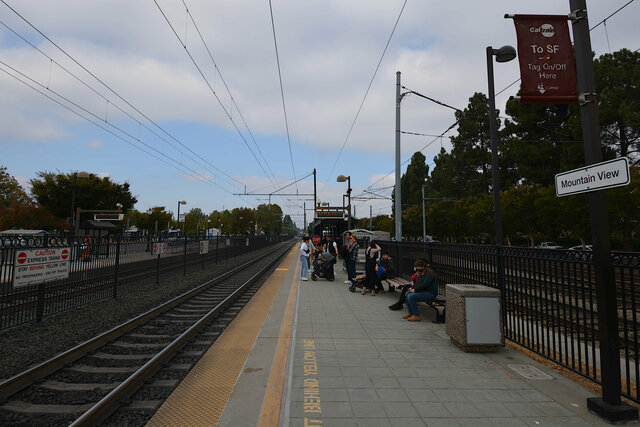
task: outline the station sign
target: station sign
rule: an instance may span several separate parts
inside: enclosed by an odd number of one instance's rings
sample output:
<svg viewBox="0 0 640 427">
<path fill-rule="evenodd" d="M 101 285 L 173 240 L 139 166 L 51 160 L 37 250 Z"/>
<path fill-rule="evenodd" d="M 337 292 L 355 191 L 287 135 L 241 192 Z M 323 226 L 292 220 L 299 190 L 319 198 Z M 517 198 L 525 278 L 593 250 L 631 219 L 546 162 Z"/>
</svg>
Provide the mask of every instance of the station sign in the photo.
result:
<svg viewBox="0 0 640 427">
<path fill-rule="evenodd" d="M 152 255 L 163 255 L 167 254 L 168 246 L 167 242 L 156 242 L 152 244 Z"/>
<path fill-rule="evenodd" d="M 59 248 L 43 248 L 28 250 L 16 250 L 13 279 L 13 287 L 19 287 L 68 278 L 71 255 L 71 248 L 67 247 Z"/>
<path fill-rule="evenodd" d="M 202 255 L 207 254 L 208 252 L 209 242 L 208 240 L 204 240 L 199 242 L 199 254 Z"/>
<path fill-rule="evenodd" d="M 569 33 L 567 15 L 521 15 L 517 14 L 513 16 L 517 37 L 518 55 L 521 77 L 520 102 L 526 104 L 568 104 L 577 102 L 577 92 L 576 73 L 573 49 Z"/>
<path fill-rule="evenodd" d="M 628 185 L 630 181 L 629 163 L 626 157 L 622 157 L 616 159 L 595 164 L 585 167 L 557 174 L 555 177 L 556 195 L 559 197 L 589 192 Z"/>
</svg>

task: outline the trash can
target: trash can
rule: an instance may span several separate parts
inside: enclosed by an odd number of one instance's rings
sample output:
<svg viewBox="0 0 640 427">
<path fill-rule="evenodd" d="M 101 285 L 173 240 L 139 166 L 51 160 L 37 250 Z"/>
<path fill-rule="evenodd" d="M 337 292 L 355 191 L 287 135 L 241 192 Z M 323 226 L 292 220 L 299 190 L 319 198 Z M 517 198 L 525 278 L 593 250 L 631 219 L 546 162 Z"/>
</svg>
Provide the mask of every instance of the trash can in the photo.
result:
<svg viewBox="0 0 640 427">
<path fill-rule="evenodd" d="M 449 284 L 446 286 L 447 312 L 445 331 L 450 337 L 452 342 L 466 352 L 484 352 L 497 351 L 504 343 L 501 321 L 500 293 L 498 289 L 476 284 Z"/>
</svg>

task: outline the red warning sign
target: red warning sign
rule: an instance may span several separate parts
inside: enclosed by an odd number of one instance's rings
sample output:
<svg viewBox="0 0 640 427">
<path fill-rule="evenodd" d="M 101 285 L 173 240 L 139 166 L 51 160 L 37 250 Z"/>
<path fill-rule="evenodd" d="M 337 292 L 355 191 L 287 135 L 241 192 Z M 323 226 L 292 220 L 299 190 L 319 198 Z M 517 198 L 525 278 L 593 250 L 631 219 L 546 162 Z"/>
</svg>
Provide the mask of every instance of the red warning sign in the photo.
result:
<svg viewBox="0 0 640 427">
<path fill-rule="evenodd" d="M 20 264 L 24 264 L 27 259 L 27 256 L 25 252 L 20 252 L 17 256 L 17 262 Z"/>
<path fill-rule="evenodd" d="M 16 253 L 13 280 L 13 286 L 16 287 L 24 286 L 64 279 L 68 278 L 70 265 L 70 248 L 66 247 L 64 248 L 41 248 L 29 250 L 24 250 Z"/>
<path fill-rule="evenodd" d="M 318 235 L 314 235 L 313 238 L 313 243 L 314 245 L 318 245 L 321 241 L 321 237 Z"/>
</svg>

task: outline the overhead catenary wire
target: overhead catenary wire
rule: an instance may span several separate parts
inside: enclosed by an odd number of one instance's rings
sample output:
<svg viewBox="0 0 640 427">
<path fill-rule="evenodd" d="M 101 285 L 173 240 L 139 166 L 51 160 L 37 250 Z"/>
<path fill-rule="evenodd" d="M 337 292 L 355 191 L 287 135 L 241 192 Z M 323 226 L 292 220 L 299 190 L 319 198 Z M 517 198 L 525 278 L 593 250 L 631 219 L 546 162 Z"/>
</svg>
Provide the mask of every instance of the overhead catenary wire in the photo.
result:
<svg viewBox="0 0 640 427">
<path fill-rule="evenodd" d="M 191 12 L 187 5 L 185 0 L 181 0 L 193 24 L 200 39 L 206 50 L 209 57 L 227 92 L 241 119 L 254 144 L 272 177 L 269 178 L 273 186 L 275 187 L 279 185 L 275 176 L 269 164 L 246 121 L 242 112 L 231 92 L 218 65 L 213 57 L 212 53 Z"/>
<path fill-rule="evenodd" d="M 293 176 L 294 181 L 296 181 L 296 176 L 292 150 L 291 143 L 288 120 L 285 101 L 281 70 L 278 48 L 274 18 L 273 14 L 272 1 L 270 0 L 269 1 L 270 16 L 271 22 L 277 67 L 278 72 L 281 96 L 286 132 L 292 170 Z M 296 183 L 296 191 L 297 189 L 297 185 Z"/>
<path fill-rule="evenodd" d="M 191 152 L 199 158 L 224 175 L 235 181 L 240 185 L 244 184 L 218 168 L 194 152 L 183 143 L 159 125 L 144 113 L 119 94 L 93 72 L 83 65 L 64 49 L 45 34 L 4 0 L 0 0 L 3 4 L 24 22 L 74 63 L 97 81 L 110 92 L 152 124 L 170 138 Z M 99 96 L 108 101 L 104 96 L 56 61 L 56 64 Z M 19 37 L 52 61 L 54 60 L 33 44 L 3 23 L 3 25 Z M 123 110 L 117 107 L 125 114 L 154 134 L 166 142 L 170 143 L 160 136 L 157 133 L 145 126 L 138 120 L 134 118 Z M 112 101 L 111 105 L 116 105 Z"/>
<path fill-rule="evenodd" d="M 2 21 L 0 21 L 1 24 L 16 36 L 47 58 L 52 65 L 55 64 L 92 92 L 102 99 L 107 102 L 107 112 L 103 121 L 110 124 L 108 120 L 108 106 L 112 105 L 121 112 L 159 138 L 181 154 L 185 154 L 170 142 L 160 135 L 154 130 L 143 123 L 99 92 L 92 86 L 83 80 L 77 75 L 44 52 L 12 28 Z M 180 144 L 195 155 L 211 165 L 216 170 L 222 174 L 228 176 L 239 184 L 244 186 L 244 184 L 230 176 L 220 169 L 210 163 L 194 152 L 184 144 Z M 42 87 L 53 92 L 50 86 L 50 77 L 49 82 L 46 86 L 39 83 Z M 207 168 L 186 154 L 192 161 L 207 170 Z M 216 173 L 214 173 L 217 177 L 230 184 L 233 184 L 226 180 Z M 57 96 L 62 96 L 59 93 L 55 92 Z M 139 136 L 134 139 L 140 140 Z"/>
<path fill-rule="evenodd" d="M 190 59 L 203 79 L 206 85 L 214 96 L 229 119 L 240 137 L 266 176 L 268 177 L 269 175 L 244 136 L 233 119 L 229 111 L 215 91 L 211 84 L 205 75 L 195 59 L 177 32 L 175 28 L 162 8 L 158 3 L 157 0 L 153 0 L 158 9 L 175 36 L 182 46 L 187 55 Z"/>
<path fill-rule="evenodd" d="M 115 128 L 122 133 L 130 137 L 130 135 L 118 127 L 110 123 L 105 122 L 96 115 L 53 91 L 49 91 L 78 109 L 95 118 L 95 120 L 88 117 L 67 105 L 56 99 L 44 91 L 29 83 L 26 80 L 33 82 L 36 86 L 44 87 L 44 86 L 0 60 L 0 64 L 8 68 L 19 76 L 11 73 L 4 68 L 0 67 L 0 71 L 12 77 L 21 83 L 37 92 L 76 115 L 100 128 L 111 135 L 166 164 L 183 173 L 187 170 L 192 171 L 186 175 L 193 175 L 197 177 L 198 173 L 179 162 L 167 156 L 163 153 L 152 147 L 142 141 L 136 140 L 149 149 L 160 154 L 159 156 L 143 149 L 131 141 L 109 129 L 105 124 Z M 199 180 L 218 186 L 223 190 L 229 192 L 227 189 L 201 176 Z M 166 157 L 170 160 L 163 159 L 162 156 Z"/>
<path fill-rule="evenodd" d="M 348 132 L 343 142 L 336 159 L 323 185 L 323 190 L 328 182 L 328 181 L 333 174 L 339 160 L 350 137 L 369 92 L 388 48 L 407 3 L 407 0 L 405 0 L 398 15 L 388 39 L 366 90 L 362 100 L 358 108 L 355 116 L 351 124 Z"/>
</svg>

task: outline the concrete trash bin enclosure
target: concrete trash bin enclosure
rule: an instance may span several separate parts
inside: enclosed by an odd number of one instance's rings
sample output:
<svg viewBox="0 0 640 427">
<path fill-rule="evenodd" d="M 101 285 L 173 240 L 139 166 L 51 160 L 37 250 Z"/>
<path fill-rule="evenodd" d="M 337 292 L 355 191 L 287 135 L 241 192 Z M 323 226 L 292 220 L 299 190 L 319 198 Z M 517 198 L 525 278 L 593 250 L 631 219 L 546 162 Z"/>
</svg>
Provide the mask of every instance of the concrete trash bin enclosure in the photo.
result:
<svg viewBox="0 0 640 427">
<path fill-rule="evenodd" d="M 486 286 L 474 284 L 446 284 L 447 312 L 445 330 L 450 337 L 452 342 L 466 352 L 484 352 L 497 351 L 504 343 L 504 339 L 501 322 L 500 291 Z"/>
</svg>

